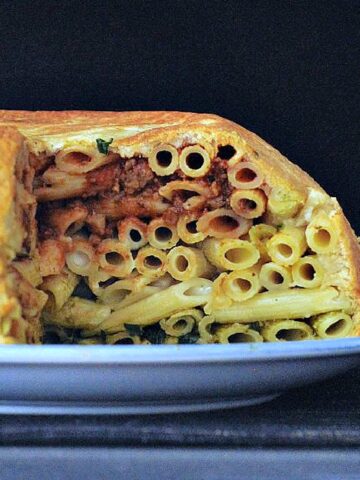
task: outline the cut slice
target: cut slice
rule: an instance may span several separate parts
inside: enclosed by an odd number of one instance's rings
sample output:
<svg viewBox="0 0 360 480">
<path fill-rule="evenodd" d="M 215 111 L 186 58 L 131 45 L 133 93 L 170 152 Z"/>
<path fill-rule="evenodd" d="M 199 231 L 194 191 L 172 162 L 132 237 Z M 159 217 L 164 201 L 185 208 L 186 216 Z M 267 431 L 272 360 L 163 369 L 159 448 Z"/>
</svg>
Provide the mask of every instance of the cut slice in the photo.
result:
<svg viewBox="0 0 360 480">
<path fill-rule="evenodd" d="M 0 343 L 18 343 L 59 342 L 84 344 L 227 343 L 250 341 L 287 341 L 360 335 L 360 258 L 357 240 L 336 199 L 331 197 L 307 174 L 254 134 L 231 122 L 213 115 L 171 112 L 38 112 L 0 111 Z"/>
</svg>

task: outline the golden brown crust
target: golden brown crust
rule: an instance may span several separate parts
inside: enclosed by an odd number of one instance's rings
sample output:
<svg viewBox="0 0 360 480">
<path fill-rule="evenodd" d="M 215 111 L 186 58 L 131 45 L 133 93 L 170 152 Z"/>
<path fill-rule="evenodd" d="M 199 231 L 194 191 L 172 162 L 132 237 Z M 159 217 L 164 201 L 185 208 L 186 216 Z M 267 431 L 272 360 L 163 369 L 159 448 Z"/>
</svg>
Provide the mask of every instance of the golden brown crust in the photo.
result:
<svg viewBox="0 0 360 480">
<path fill-rule="evenodd" d="M 347 273 L 344 278 L 344 284 L 357 306 L 356 323 L 360 324 L 359 306 L 360 302 L 360 254 L 356 238 L 342 211 L 310 176 L 255 134 L 232 122 L 215 115 L 174 112 L 104 112 L 82 111 L 45 112 L 9 111 L 0 110 L 0 130 L 15 138 L 20 138 L 10 127 L 16 127 L 26 138 L 30 150 L 36 153 L 54 154 L 65 145 L 78 144 L 94 144 L 96 138 L 114 139 L 110 149 L 126 157 L 136 153 L 147 154 L 146 145 L 152 146 L 158 143 L 171 143 L 179 147 L 202 140 L 208 144 L 215 152 L 219 145 L 232 144 L 240 154 L 245 154 L 248 159 L 256 164 L 262 171 L 266 172 L 266 180 L 271 192 L 292 192 L 301 207 L 305 205 L 311 190 L 324 194 L 336 213 L 336 222 L 342 233 L 341 240 L 341 255 Z M 10 175 L 10 171 L 5 168 L 2 175 Z M 0 211 L 0 228 L 4 220 Z"/>
<path fill-rule="evenodd" d="M 19 249 L 23 234 L 19 225 L 16 221 L 15 214 L 16 181 L 15 174 L 17 160 L 23 147 L 23 137 L 13 128 L 0 128 L 0 196 L 1 200 L 0 205 L 0 322 L 5 319 L 17 316 L 19 312 L 19 304 L 17 299 L 13 292 L 11 282 L 9 281 L 7 267 L 10 260 L 15 257 L 16 251 Z"/>
</svg>

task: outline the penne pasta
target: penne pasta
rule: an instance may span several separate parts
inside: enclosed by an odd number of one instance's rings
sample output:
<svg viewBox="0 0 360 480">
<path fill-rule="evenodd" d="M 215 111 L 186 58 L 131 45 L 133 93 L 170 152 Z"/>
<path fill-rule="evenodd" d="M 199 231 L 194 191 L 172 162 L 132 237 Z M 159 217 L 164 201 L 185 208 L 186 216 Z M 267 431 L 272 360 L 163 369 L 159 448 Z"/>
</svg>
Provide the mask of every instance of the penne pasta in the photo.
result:
<svg viewBox="0 0 360 480">
<path fill-rule="evenodd" d="M 299 259 L 292 267 L 292 273 L 294 284 L 297 286 L 305 288 L 314 288 L 319 287 L 323 283 L 324 277 L 324 270 L 318 258 L 314 255 L 309 255 Z"/>
<path fill-rule="evenodd" d="M 230 184 L 237 189 L 246 189 L 246 190 L 258 188 L 264 181 L 263 175 L 258 167 L 254 163 L 245 161 L 241 161 L 231 166 L 228 170 L 228 179 Z"/>
<path fill-rule="evenodd" d="M 96 253 L 100 266 L 103 270 L 113 276 L 121 278 L 130 275 L 134 268 L 134 261 L 130 250 L 117 240 L 111 239 L 105 239 L 97 247 Z"/>
<path fill-rule="evenodd" d="M 232 305 L 232 301 L 230 297 L 225 295 L 225 289 L 224 285 L 227 278 L 227 274 L 222 273 L 214 280 L 212 290 L 209 299 L 204 308 L 204 312 L 207 314 L 211 314 L 215 310 L 223 308 L 227 308 Z"/>
<path fill-rule="evenodd" d="M 264 327 L 261 330 L 261 334 L 265 340 L 273 342 L 280 341 L 287 341 L 310 340 L 314 339 L 314 334 L 312 328 L 304 322 L 292 320 L 279 320 L 281 321 L 270 322 L 266 323 Z"/>
<path fill-rule="evenodd" d="M 85 276 L 89 275 L 90 271 L 96 267 L 95 257 L 95 253 L 93 248 L 89 241 L 82 239 L 74 239 L 72 243 L 71 249 L 66 255 L 66 264 L 69 269 L 74 273 L 80 275 Z"/>
<path fill-rule="evenodd" d="M 160 320 L 160 327 L 164 330 L 166 334 L 175 337 L 180 337 L 185 335 L 191 332 L 196 324 L 200 321 L 203 315 L 199 310 L 193 309 L 189 309 L 175 314 L 171 316 L 167 319 Z"/>
<path fill-rule="evenodd" d="M 88 209 L 84 206 L 79 205 L 75 205 L 71 208 L 58 208 L 50 210 L 48 216 L 47 221 L 50 226 L 55 229 L 59 236 L 70 236 L 77 232 L 83 226 L 86 219 L 88 215 Z"/>
<path fill-rule="evenodd" d="M 303 204 L 303 197 L 298 191 L 294 190 L 285 189 L 281 187 L 272 189 L 268 196 L 268 200 L 267 207 L 268 205 L 269 216 L 274 218 L 278 220 L 280 219 L 291 218 L 295 216 L 301 208 Z"/>
<path fill-rule="evenodd" d="M 226 296 L 230 297 L 233 301 L 238 302 L 246 300 L 255 296 L 260 290 L 261 285 L 259 279 L 259 274 L 256 268 L 251 269 L 239 270 L 231 272 L 226 276 L 223 289 Z"/>
<path fill-rule="evenodd" d="M 148 240 L 151 246 L 158 249 L 166 250 L 176 245 L 179 239 L 177 232 L 176 227 L 166 224 L 162 218 L 157 218 L 152 220 L 148 226 Z"/>
<path fill-rule="evenodd" d="M 302 228 L 290 227 L 285 227 L 273 236 L 267 241 L 266 245 L 269 255 L 273 262 L 285 266 L 290 266 L 297 262 L 306 251 L 307 247 L 304 230 Z"/>
<path fill-rule="evenodd" d="M 106 336 L 106 344 L 117 345 L 129 345 L 140 344 L 142 343 L 140 337 L 138 336 L 129 335 L 127 332 L 120 332 L 115 334 L 109 335 Z"/>
<path fill-rule="evenodd" d="M 199 342 L 205 344 L 210 343 L 214 343 L 217 341 L 216 336 L 216 332 L 219 327 L 214 317 L 210 315 L 206 315 L 199 321 L 198 328 L 200 337 Z"/>
<path fill-rule="evenodd" d="M 111 313 L 110 307 L 106 305 L 101 305 L 90 300 L 83 299 L 76 297 L 72 297 L 58 310 L 49 312 L 45 309 L 43 317 L 44 322 L 62 326 L 68 328 L 93 329 L 98 327 L 108 318 Z"/>
<path fill-rule="evenodd" d="M 263 223 L 252 226 L 248 232 L 250 241 L 254 244 L 260 253 L 261 258 L 266 261 L 271 259 L 270 258 L 267 251 L 266 242 L 277 232 L 276 228 L 270 225 L 264 224 Z"/>
<path fill-rule="evenodd" d="M 13 262 L 13 266 L 22 276 L 26 280 L 34 287 L 39 286 L 42 282 L 42 277 L 40 273 L 40 265 L 38 260 L 34 258 L 35 259 L 22 258 L 24 259 L 18 260 Z"/>
<path fill-rule="evenodd" d="M 169 201 L 173 201 L 174 197 L 180 197 L 182 202 L 182 208 L 185 210 L 190 210 L 202 207 L 208 198 L 214 195 L 207 185 L 197 182 L 186 180 L 174 180 L 159 188 L 159 194 Z"/>
<path fill-rule="evenodd" d="M 200 217 L 197 223 L 198 230 L 207 236 L 211 236 L 217 238 L 237 238 L 246 234 L 249 230 L 252 224 L 250 220 L 238 216 L 231 210 L 221 208 L 206 213 Z"/>
<path fill-rule="evenodd" d="M 259 275 L 260 285 L 269 290 L 286 290 L 290 288 L 292 281 L 291 268 L 287 267 L 272 262 L 262 265 Z"/>
<path fill-rule="evenodd" d="M 151 325 L 162 319 L 170 316 L 182 310 L 197 307 L 205 304 L 208 300 L 212 287 L 212 282 L 208 280 L 200 278 L 196 278 L 172 286 L 164 290 L 142 300 L 136 303 L 114 312 L 99 326 L 101 330 L 111 333 L 117 331 L 119 325 L 123 324 L 124 322 L 136 325 Z"/>
<path fill-rule="evenodd" d="M 199 231 L 197 226 L 197 222 L 198 218 L 195 214 L 185 214 L 180 217 L 177 224 L 177 232 L 180 239 L 184 242 L 188 244 L 192 244 L 200 242 L 205 239 L 205 234 Z"/>
<path fill-rule="evenodd" d="M 50 275 L 56 275 L 61 273 L 65 265 L 65 259 L 66 247 L 64 243 L 57 240 L 49 239 L 42 242 L 39 246 L 39 263 L 40 273 L 43 278 Z"/>
<path fill-rule="evenodd" d="M 44 291 L 49 295 L 48 302 L 46 308 L 51 311 L 60 310 L 63 306 L 69 299 L 74 291 L 79 281 L 79 277 L 70 271 L 66 271 L 66 272 L 56 275 L 46 277 L 40 287 Z"/>
<path fill-rule="evenodd" d="M 244 302 L 238 302 L 225 309 L 220 309 L 212 312 L 218 323 L 230 323 L 234 322 L 247 323 L 258 321 L 276 320 L 286 318 L 290 319 L 307 318 L 318 314 L 341 310 L 346 312 L 351 309 L 351 301 L 332 287 L 322 289 L 309 289 L 307 290 L 295 288 L 284 291 L 275 291 L 260 293 L 256 296 Z"/>
<path fill-rule="evenodd" d="M 118 222 L 118 237 L 120 242 L 126 247 L 131 250 L 137 250 L 142 247 L 146 245 L 147 241 L 147 225 L 136 217 L 128 217 Z"/>
<path fill-rule="evenodd" d="M 267 201 L 265 193 L 259 189 L 254 189 L 252 190 L 237 190 L 232 193 L 230 199 L 230 205 L 236 214 L 245 218 L 250 219 L 258 218 L 264 214 L 266 207 L 266 201 Z"/>
<path fill-rule="evenodd" d="M 311 321 L 311 324 L 317 335 L 321 338 L 327 339 L 336 338 L 342 338 L 354 335 L 354 327 L 353 322 L 350 316 L 346 313 L 339 311 L 341 312 L 331 312 L 323 314 L 313 318 Z"/>
<path fill-rule="evenodd" d="M 165 252 L 161 250 L 157 249 L 153 247 L 147 246 L 140 249 L 137 255 L 135 260 L 135 264 L 136 268 L 140 274 L 150 277 L 155 278 L 159 277 L 165 274 L 167 266 L 167 257 Z"/>
<path fill-rule="evenodd" d="M 329 253 L 333 252 L 337 244 L 339 236 L 339 232 L 329 217 L 323 212 L 317 215 L 310 223 L 307 227 L 305 233 L 307 242 L 312 251 L 316 253 Z"/>
<path fill-rule="evenodd" d="M 216 334 L 219 343 L 223 344 L 234 343 L 244 343 L 263 342 L 263 338 L 257 331 L 250 328 L 242 324 L 235 323 L 227 326 L 222 326 L 217 329 Z"/>
<path fill-rule="evenodd" d="M 197 277 L 203 277 L 207 278 L 213 274 L 215 269 L 208 262 L 203 252 L 199 249 L 189 247 L 179 246 L 171 249 L 167 256 L 167 270 L 170 275 L 177 280 L 182 281 Z"/>
<path fill-rule="evenodd" d="M 119 280 L 112 284 L 103 288 L 99 294 L 99 298 L 102 303 L 106 304 L 111 305 L 112 308 L 116 308 L 117 304 L 123 303 L 124 300 L 132 293 L 138 293 L 142 291 L 148 285 L 151 280 L 147 277 L 140 275 L 132 276 L 126 279 Z"/>
<path fill-rule="evenodd" d="M 179 164 L 179 157 L 177 149 L 171 145 L 167 144 L 160 144 L 154 148 L 151 152 L 149 156 L 149 166 L 153 172 L 160 176 L 165 176 L 173 174 L 178 168 Z"/>
<path fill-rule="evenodd" d="M 67 173 L 80 174 L 88 172 L 112 162 L 119 158 L 118 155 L 113 154 L 105 155 L 100 154 L 95 148 L 79 147 L 69 147 L 61 150 L 55 155 L 55 163 L 58 169 Z"/>
<path fill-rule="evenodd" d="M 209 171 L 211 163 L 210 157 L 208 153 L 202 146 L 198 145 L 193 145 L 184 148 L 181 152 L 179 160 L 179 166 L 182 172 L 189 177 L 195 178 L 202 177 Z"/>
<path fill-rule="evenodd" d="M 209 262 L 221 270 L 244 270 L 256 264 L 260 257 L 259 253 L 255 246 L 246 240 L 232 239 L 225 239 L 221 240 L 213 239 L 206 239 L 203 243 L 203 250 Z"/>
<path fill-rule="evenodd" d="M 87 283 L 91 291 L 96 295 L 101 295 L 102 290 L 108 285 L 118 280 L 117 278 L 113 277 L 110 273 L 106 272 L 97 266 L 89 272 L 87 279 Z"/>
</svg>

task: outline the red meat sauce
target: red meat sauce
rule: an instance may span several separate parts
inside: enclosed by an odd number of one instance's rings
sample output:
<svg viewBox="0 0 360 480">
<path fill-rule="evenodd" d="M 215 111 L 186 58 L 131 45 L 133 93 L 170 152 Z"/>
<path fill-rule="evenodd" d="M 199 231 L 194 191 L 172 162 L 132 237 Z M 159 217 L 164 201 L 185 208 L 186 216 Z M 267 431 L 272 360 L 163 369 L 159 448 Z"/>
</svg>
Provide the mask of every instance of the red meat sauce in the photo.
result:
<svg viewBox="0 0 360 480">
<path fill-rule="evenodd" d="M 40 203 L 38 207 L 37 217 L 40 241 L 58 238 L 60 233 L 52 220 L 59 211 L 70 211 L 77 207 L 86 208 L 87 214 L 83 224 L 87 235 L 94 244 L 100 243 L 101 239 L 115 236 L 117 221 L 128 216 L 146 217 L 148 220 L 160 214 L 154 208 L 154 201 L 163 204 L 162 216 L 168 225 L 175 225 L 184 211 L 183 203 L 192 195 L 185 191 L 174 192 L 171 202 L 163 198 L 158 192 L 160 187 L 174 180 L 190 180 L 194 182 L 200 182 L 208 187 L 211 194 L 201 211 L 191 212 L 199 215 L 206 211 L 229 206 L 229 198 L 233 188 L 228 182 L 226 169 L 227 162 L 218 158 L 214 159 L 211 169 L 205 177 L 196 180 L 188 178 L 180 170 L 171 176 L 159 177 L 150 169 L 147 159 L 141 157 L 121 160 L 104 166 L 87 173 L 86 178 L 87 184 L 86 193 L 78 198 Z M 103 228 L 99 228 L 99 220 L 100 216 L 105 216 L 105 223 Z M 43 165 L 49 165 L 43 157 L 38 171 L 43 172 Z M 39 178 L 34 182 L 39 184 Z"/>
</svg>

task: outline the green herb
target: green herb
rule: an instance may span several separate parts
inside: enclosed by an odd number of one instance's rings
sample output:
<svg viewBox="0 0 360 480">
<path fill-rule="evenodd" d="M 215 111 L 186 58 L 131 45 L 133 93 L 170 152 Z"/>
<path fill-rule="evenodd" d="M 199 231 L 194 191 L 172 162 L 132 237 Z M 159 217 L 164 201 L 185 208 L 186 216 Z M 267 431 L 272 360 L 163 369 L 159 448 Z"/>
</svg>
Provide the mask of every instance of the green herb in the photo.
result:
<svg viewBox="0 0 360 480">
<path fill-rule="evenodd" d="M 149 341 L 153 344 L 160 344 L 164 343 L 166 336 L 165 332 L 162 330 L 159 324 L 153 324 L 155 325 L 148 326 L 143 328 L 143 338 Z"/>
<path fill-rule="evenodd" d="M 137 325 L 127 324 L 125 323 L 124 325 L 129 335 L 134 336 L 141 336 L 143 333 L 142 327 Z"/>
<path fill-rule="evenodd" d="M 102 344 L 106 344 L 107 335 L 105 331 L 103 330 L 100 331 L 100 336 Z"/>
<path fill-rule="evenodd" d="M 253 330 L 257 331 L 259 334 L 261 330 L 261 326 L 259 322 L 254 322 L 250 324 L 249 323 L 249 327 Z"/>
<path fill-rule="evenodd" d="M 178 343 L 181 344 L 195 344 L 199 339 L 199 334 L 195 332 L 191 332 L 189 333 L 184 335 L 180 337 Z"/>
<path fill-rule="evenodd" d="M 98 138 L 96 140 L 98 151 L 102 154 L 107 155 L 109 152 L 109 145 L 113 142 L 113 138 L 112 138 L 108 141 Z"/>
</svg>

